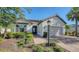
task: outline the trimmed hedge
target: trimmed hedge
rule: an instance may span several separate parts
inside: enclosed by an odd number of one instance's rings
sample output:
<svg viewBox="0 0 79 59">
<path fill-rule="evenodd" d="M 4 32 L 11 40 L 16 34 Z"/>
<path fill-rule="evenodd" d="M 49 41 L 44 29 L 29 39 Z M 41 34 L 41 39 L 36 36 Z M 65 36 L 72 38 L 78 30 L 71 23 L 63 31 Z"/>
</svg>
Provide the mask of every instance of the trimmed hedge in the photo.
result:
<svg viewBox="0 0 79 59">
<path fill-rule="evenodd" d="M 24 38 L 25 33 L 23 32 L 8 32 L 6 35 L 6 39 L 15 38 Z"/>
<path fill-rule="evenodd" d="M 17 32 L 13 33 L 13 38 L 24 38 L 25 33 L 23 32 Z"/>
<path fill-rule="evenodd" d="M 8 39 L 13 38 L 13 32 L 9 32 L 7 33 L 5 38 Z"/>
<path fill-rule="evenodd" d="M 33 34 L 29 32 L 25 33 L 26 32 L 8 32 L 6 35 L 7 40 L 8 39 L 13 38 L 24 38 L 25 36 L 25 38 L 30 40 L 30 42 L 33 38 Z"/>
</svg>

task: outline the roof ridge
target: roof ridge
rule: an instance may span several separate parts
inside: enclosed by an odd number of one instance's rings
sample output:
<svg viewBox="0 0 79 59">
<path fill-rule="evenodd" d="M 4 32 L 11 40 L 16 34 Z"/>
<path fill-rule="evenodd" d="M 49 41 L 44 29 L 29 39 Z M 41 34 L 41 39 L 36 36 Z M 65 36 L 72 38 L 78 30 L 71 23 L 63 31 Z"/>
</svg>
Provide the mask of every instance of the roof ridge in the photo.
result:
<svg viewBox="0 0 79 59">
<path fill-rule="evenodd" d="M 50 16 L 44 19 L 43 20 L 42 22 L 54 17 L 57 17 L 66 24 L 66 23 L 57 13 L 56 15 Z"/>
</svg>

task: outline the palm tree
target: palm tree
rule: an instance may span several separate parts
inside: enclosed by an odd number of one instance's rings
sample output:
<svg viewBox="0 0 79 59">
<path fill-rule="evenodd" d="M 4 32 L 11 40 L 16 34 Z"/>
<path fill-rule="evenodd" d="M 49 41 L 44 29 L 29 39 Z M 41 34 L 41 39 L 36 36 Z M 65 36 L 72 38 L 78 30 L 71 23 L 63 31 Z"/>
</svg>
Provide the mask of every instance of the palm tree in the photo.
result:
<svg viewBox="0 0 79 59">
<path fill-rule="evenodd" d="M 69 25 L 65 25 L 65 33 L 67 36 L 68 33 L 69 28 L 70 30 L 70 26 Z"/>
<path fill-rule="evenodd" d="M 79 8 L 77 7 L 73 7 L 67 15 L 68 20 L 75 21 L 75 25 L 76 27 L 75 26 L 76 35 L 77 37 L 77 27 L 79 19 Z"/>
</svg>

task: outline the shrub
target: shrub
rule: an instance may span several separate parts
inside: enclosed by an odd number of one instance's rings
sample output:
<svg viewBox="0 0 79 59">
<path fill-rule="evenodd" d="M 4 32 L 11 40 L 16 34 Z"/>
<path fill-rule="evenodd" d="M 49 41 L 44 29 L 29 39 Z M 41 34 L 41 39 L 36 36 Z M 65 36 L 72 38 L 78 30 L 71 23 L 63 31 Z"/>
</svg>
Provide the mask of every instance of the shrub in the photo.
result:
<svg viewBox="0 0 79 59">
<path fill-rule="evenodd" d="M 1 36 L 0 38 L 0 44 L 4 43 L 3 42 L 3 38 Z"/>
<path fill-rule="evenodd" d="M 44 47 L 45 47 L 47 43 L 41 43 L 40 45 Z"/>
<path fill-rule="evenodd" d="M 32 46 L 33 52 L 52 52 L 53 50 L 51 47 L 47 47 L 39 45 L 34 45 Z"/>
<path fill-rule="evenodd" d="M 32 43 L 33 41 L 33 34 L 31 33 L 25 33 L 25 41 L 28 43 Z"/>
<path fill-rule="evenodd" d="M 17 46 L 19 47 L 23 47 L 24 46 L 24 42 L 25 41 L 21 40 L 17 42 Z"/>
<path fill-rule="evenodd" d="M 64 52 L 64 49 L 60 47 L 56 47 L 58 46 L 54 47 L 53 46 L 53 50 L 56 52 Z"/>
<path fill-rule="evenodd" d="M 56 43 L 50 43 L 50 47 L 51 46 L 55 47 L 56 45 Z"/>
<path fill-rule="evenodd" d="M 73 36 L 77 35 L 76 34 L 75 30 L 74 32 L 73 30 Z"/>
<path fill-rule="evenodd" d="M 44 47 L 43 47 L 40 45 L 34 45 L 32 46 L 33 52 L 44 52 Z"/>
<path fill-rule="evenodd" d="M 14 38 L 13 37 L 13 32 L 8 32 L 6 35 L 6 39 Z"/>
<path fill-rule="evenodd" d="M 32 32 L 24 32 L 27 34 L 32 34 Z"/>
<path fill-rule="evenodd" d="M 43 38 L 44 36 L 46 39 L 47 35 L 47 32 L 44 32 L 43 34 Z"/>
<path fill-rule="evenodd" d="M 0 32 L 0 37 L 2 37 L 3 39 L 4 34 L 1 34 Z"/>
<path fill-rule="evenodd" d="M 46 43 L 47 44 L 41 44 L 41 45 L 49 47 L 47 46 L 54 47 L 56 46 L 56 43 L 52 42 L 54 43 L 48 43 L 50 44 Z"/>
<path fill-rule="evenodd" d="M 43 51 L 48 52 L 52 52 L 54 50 L 51 48 L 45 48 L 45 50 Z"/>
<path fill-rule="evenodd" d="M 13 38 L 24 38 L 24 35 L 26 35 L 22 32 L 16 32 L 14 33 L 13 34 Z"/>
<path fill-rule="evenodd" d="M 67 35 L 67 32 L 65 32 L 65 35 Z"/>
</svg>

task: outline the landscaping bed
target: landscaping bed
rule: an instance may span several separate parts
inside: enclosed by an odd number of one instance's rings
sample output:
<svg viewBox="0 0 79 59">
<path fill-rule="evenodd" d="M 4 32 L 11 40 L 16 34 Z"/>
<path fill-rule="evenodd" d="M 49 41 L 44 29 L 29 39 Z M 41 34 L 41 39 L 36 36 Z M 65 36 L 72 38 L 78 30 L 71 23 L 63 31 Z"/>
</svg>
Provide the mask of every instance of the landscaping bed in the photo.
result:
<svg viewBox="0 0 79 59">
<path fill-rule="evenodd" d="M 61 47 L 57 45 L 55 44 L 57 43 L 51 43 L 49 47 L 47 44 L 44 43 L 42 44 L 23 44 L 22 46 L 22 42 L 19 47 L 17 42 L 20 40 L 13 39 L 9 39 L 7 40 L 3 40 L 6 42 L 2 42 L 4 43 L 0 45 L 0 52 L 66 52 L 66 50 Z M 2 45 L 2 46 L 1 47 L 1 45 Z"/>
<path fill-rule="evenodd" d="M 35 44 L 33 40 L 33 34 L 28 32 L 27 33 L 21 32 L 14 32 L 16 33 L 9 32 L 11 33 L 7 33 L 6 40 L 1 37 L 0 38 L 0 51 L 3 52 L 65 52 L 66 50 L 59 46 L 55 43 L 50 43 L 50 44 L 49 47 L 47 43 L 37 44 Z"/>
<path fill-rule="evenodd" d="M 44 42 L 44 44 L 32 45 L 32 48 L 33 52 L 65 52 L 65 50 L 61 47 L 57 45 L 55 44 L 57 43 L 50 43 L 50 45 L 49 47 L 46 42 L 46 45 Z"/>
</svg>

